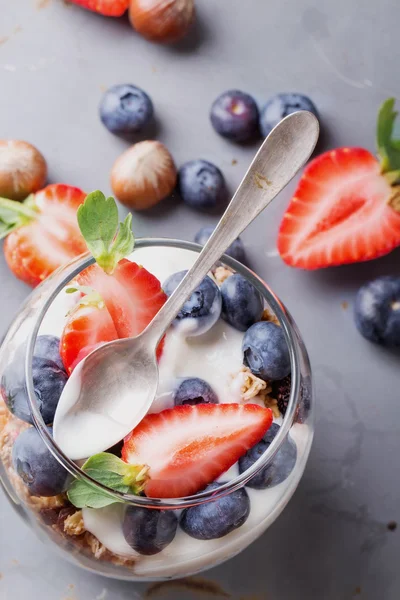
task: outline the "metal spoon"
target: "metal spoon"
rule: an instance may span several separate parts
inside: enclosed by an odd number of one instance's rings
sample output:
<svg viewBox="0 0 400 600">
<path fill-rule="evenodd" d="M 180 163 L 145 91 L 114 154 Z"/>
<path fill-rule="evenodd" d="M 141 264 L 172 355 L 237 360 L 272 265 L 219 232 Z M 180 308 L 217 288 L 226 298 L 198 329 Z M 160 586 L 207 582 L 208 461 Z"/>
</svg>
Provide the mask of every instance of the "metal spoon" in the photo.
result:
<svg viewBox="0 0 400 600">
<path fill-rule="evenodd" d="M 157 391 L 158 381 L 158 368 L 156 358 L 156 348 L 163 335 L 185 302 L 229 246 L 290 181 L 311 155 L 318 139 L 319 125 L 314 115 L 305 111 L 299 111 L 288 116 L 275 127 L 263 143 L 219 223 L 188 273 L 146 329 L 137 337 L 109 342 L 93 352 L 77 366 L 65 387 L 58 405 L 53 426 L 55 440 L 66 454 L 73 460 L 82 459 L 113 446 L 132 430 L 149 410 Z"/>
</svg>

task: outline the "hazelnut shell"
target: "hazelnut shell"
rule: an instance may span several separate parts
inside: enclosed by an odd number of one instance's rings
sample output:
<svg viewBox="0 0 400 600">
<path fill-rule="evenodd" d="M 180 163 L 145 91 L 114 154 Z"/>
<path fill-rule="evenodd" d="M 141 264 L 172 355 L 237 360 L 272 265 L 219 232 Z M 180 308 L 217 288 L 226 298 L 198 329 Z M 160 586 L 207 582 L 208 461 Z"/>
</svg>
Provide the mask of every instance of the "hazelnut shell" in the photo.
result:
<svg viewBox="0 0 400 600">
<path fill-rule="evenodd" d="M 129 18 L 132 25 L 136 31 L 148 40 L 161 43 L 170 43 L 175 42 L 182 38 L 188 31 L 194 19 L 195 11 L 194 4 L 194 0 L 131 0 L 129 8 Z"/>
<path fill-rule="evenodd" d="M 173 159 L 167 148 L 161 143 L 157 141 L 144 141 L 133 145 L 115 160 L 111 173 L 111 185 L 115 195 L 121 203 L 135 210 L 144 210 L 156 204 L 166 197 L 171 194 L 176 184 L 177 172 Z"/>
<path fill-rule="evenodd" d="M 30 194 L 37 191 L 45 186 L 47 177 L 47 164 L 42 154 L 34 146 L 27 142 L 16 140 L 0 140 L 0 196 L 10 199 L 17 200 L 23 200 Z"/>
</svg>

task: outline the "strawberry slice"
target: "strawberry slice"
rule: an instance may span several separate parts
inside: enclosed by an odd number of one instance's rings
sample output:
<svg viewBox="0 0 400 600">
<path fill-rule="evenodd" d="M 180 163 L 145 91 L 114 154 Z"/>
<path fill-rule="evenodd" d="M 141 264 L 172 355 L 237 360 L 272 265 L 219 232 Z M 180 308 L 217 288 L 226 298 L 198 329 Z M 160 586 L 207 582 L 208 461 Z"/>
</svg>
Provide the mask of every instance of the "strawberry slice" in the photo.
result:
<svg viewBox="0 0 400 600">
<path fill-rule="evenodd" d="M 393 126 L 396 114 L 393 110 L 394 100 L 388 100 L 382 105 L 378 119 L 378 145 L 381 163 L 369 152 L 361 148 L 341 148 L 327 152 L 313 160 L 306 168 L 282 221 L 278 237 L 278 249 L 282 258 L 288 265 L 308 269 L 313 269 L 374 259 L 388 253 L 400 244 L 399 186 L 392 186 L 400 181 L 400 148 L 396 149 L 397 141 L 392 139 Z"/>
<path fill-rule="evenodd" d="M 159 280 L 144 268 L 126 259 L 121 259 L 111 275 L 106 274 L 98 265 L 93 265 L 81 273 L 77 278 L 79 285 L 88 286 L 95 289 L 103 299 L 111 316 L 119 338 L 132 337 L 142 332 L 165 302 L 167 297 L 161 288 Z"/>
<path fill-rule="evenodd" d="M 96 12 L 105 16 L 115 17 L 119 17 L 123 15 L 128 8 L 129 4 L 129 0 L 70 0 L 71 3 L 78 5 L 86 9 L 91 11 Z"/>
<path fill-rule="evenodd" d="M 105 305 L 99 304 L 79 305 L 71 313 L 64 328 L 60 343 L 60 352 L 62 360 L 68 374 L 71 374 L 76 365 L 91 352 L 104 343 L 110 341 L 117 339 L 118 335 L 110 315 Z"/>
<path fill-rule="evenodd" d="M 80 228 L 88 246 L 97 262 L 80 273 L 76 279 L 78 286 L 73 285 L 72 291 L 79 288 L 86 295 L 79 303 L 77 308 L 70 314 L 61 339 L 61 352 L 65 368 L 70 373 L 81 360 L 97 347 L 103 343 L 120 338 L 133 337 L 141 333 L 154 317 L 165 302 L 167 298 L 158 279 L 142 267 L 123 257 L 132 253 L 134 242 L 131 226 L 131 215 L 127 216 L 126 221 L 118 226 L 118 210 L 113 198 L 106 199 L 101 192 L 94 192 L 86 197 L 84 204 L 79 209 L 77 215 Z M 157 357 L 160 358 L 163 345 L 161 341 L 157 350 Z"/>
<path fill-rule="evenodd" d="M 155 498 L 176 498 L 194 494 L 216 479 L 227 470 L 250 448 L 260 441 L 272 423 L 272 411 L 254 404 L 241 405 L 233 404 L 206 404 L 178 406 L 158 413 L 147 415 L 135 429 L 125 438 L 122 453 L 122 459 L 129 464 L 144 464 L 148 466 L 150 479 L 146 482 L 145 491 L 147 496 Z"/>
<path fill-rule="evenodd" d="M 85 198 L 84 192 L 75 187 L 59 184 L 52 184 L 28 198 L 22 203 L 0 198 L 0 237 L 7 237 L 4 244 L 4 253 L 7 264 L 11 270 L 18 278 L 32 286 L 36 286 L 55 270 L 86 250 L 86 244 L 80 232 L 76 216 L 77 209 L 83 202 Z"/>
</svg>

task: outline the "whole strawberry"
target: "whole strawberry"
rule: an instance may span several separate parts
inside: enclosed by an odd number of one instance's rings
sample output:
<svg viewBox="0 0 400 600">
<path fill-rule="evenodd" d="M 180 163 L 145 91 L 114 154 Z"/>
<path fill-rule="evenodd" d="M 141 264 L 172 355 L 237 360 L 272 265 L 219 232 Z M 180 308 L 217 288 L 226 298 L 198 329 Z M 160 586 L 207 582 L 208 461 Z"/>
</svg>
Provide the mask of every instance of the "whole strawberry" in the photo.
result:
<svg viewBox="0 0 400 600">
<path fill-rule="evenodd" d="M 393 138 L 394 124 L 397 114 L 394 110 L 395 99 L 387 99 L 379 111 L 377 127 L 377 145 L 379 160 L 368 151 L 362 148 L 345 147 L 329 151 L 317 157 L 306 168 L 281 223 L 278 239 L 278 249 L 281 256 L 288 265 L 305 269 L 314 269 L 370 260 L 388 253 L 400 245 L 400 140 Z"/>
<path fill-rule="evenodd" d="M 96 12 L 105 16 L 114 17 L 119 17 L 123 15 L 128 8 L 129 4 L 129 0 L 68 0 L 72 3 L 80 6 L 86 9 L 91 11 Z"/>
<path fill-rule="evenodd" d="M 4 245 L 4 253 L 7 264 L 15 276 L 31 286 L 36 286 L 55 270 L 86 250 L 86 245 L 78 226 L 76 211 L 83 202 L 86 196 L 84 192 L 76 187 L 60 184 L 52 184 L 30 196 L 22 203 L 0 197 L 0 239 L 6 237 Z"/>
</svg>

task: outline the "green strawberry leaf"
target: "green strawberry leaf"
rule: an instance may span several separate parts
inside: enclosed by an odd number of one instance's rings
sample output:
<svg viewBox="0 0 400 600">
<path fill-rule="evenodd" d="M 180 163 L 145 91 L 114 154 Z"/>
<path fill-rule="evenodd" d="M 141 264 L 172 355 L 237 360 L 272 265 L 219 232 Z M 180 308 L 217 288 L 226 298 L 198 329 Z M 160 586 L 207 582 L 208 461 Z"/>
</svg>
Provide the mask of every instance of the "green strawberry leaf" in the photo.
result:
<svg viewBox="0 0 400 600">
<path fill-rule="evenodd" d="M 0 240 L 13 231 L 27 224 L 37 217 L 37 213 L 34 202 L 34 195 L 32 195 L 27 197 L 22 203 L 17 201 L 11 200 L 4 198 L 0 198 Z"/>
<path fill-rule="evenodd" d="M 388 172 L 390 183 L 394 183 L 400 179 L 400 139 L 393 137 L 394 127 L 398 112 L 394 110 L 395 102 L 395 98 L 389 98 L 381 106 L 378 114 L 377 129 L 376 135 L 377 139 L 377 148 L 380 159 L 382 173 L 387 174 Z"/>
<path fill-rule="evenodd" d="M 77 216 L 79 227 L 89 249 L 98 264 L 106 273 L 111 274 L 120 260 L 132 252 L 134 245 L 134 237 L 131 229 L 132 215 L 128 214 L 124 222 L 119 224 L 117 205 L 113 197 L 106 198 L 102 192 L 96 191 L 88 195 L 77 211 Z"/>
<path fill-rule="evenodd" d="M 105 304 L 103 299 L 99 293 L 91 287 L 87 286 L 82 286 L 75 284 L 65 289 L 65 293 L 70 294 L 75 293 L 79 291 L 82 295 L 77 303 L 67 314 L 67 316 L 71 314 L 76 311 L 79 307 L 84 306 L 94 306 L 100 309 L 104 308 Z"/>
<path fill-rule="evenodd" d="M 143 491 L 145 483 L 148 477 L 148 468 L 144 466 L 132 465 L 126 463 L 116 456 L 112 454 L 103 452 L 90 457 L 85 463 L 82 468 L 87 474 L 100 483 L 116 491 L 123 493 L 128 493 L 139 494 Z M 100 508 L 119 501 L 104 491 L 85 481 L 77 479 L 72 483 L 67 492 L 68 497 L 71 503 L 78 508 L 88 507 L 93 508 Z"/>
</svg>

